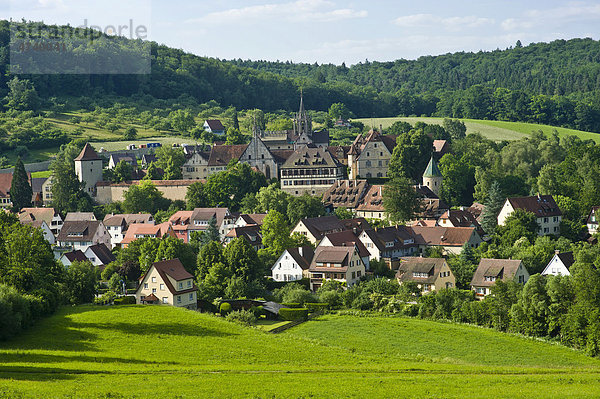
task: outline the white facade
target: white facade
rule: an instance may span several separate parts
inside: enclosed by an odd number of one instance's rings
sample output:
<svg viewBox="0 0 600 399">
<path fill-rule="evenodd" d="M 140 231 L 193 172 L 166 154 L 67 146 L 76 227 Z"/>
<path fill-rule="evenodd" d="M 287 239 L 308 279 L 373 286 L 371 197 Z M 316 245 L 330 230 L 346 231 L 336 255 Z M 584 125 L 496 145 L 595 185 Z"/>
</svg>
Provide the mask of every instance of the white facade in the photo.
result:
<svg viewBox="0 0 600 399">
<path fill-rule="evenodd" d="M 537 217 L 536 220 L 538 224 L 539 228 L 537 232 L 539 236 L 552 235 L 560 235 L 560 223 L 562 219 L 562 216 L 547 216 L 545 217 Z M 506 220 L 511 213 L 515 210 L 509 200 L 508 198 L 504 204 L 497 218 L 498 225 L 503 226 Z"/>
<path fill-rule="evenodd" d="M 555 254 L 551 260 L 545 268 L 541 274 L 545 276 L 551 275 L 555 276 L 560 275 L 565 276 L 569 276 L 570 274 L 568 267 L 563 263 L 558 254 Z"/>
<path fill-rule="evenodd" d="M 286 249 L 283 253 L 275 263 L 272 268 L 272 277 L 274 281 L 283 282 L 302 280 L 303 276 L 303 270 L 299 264 L 298 264 Z"/>
<path fill-rule="evenodd" d="M 74 160 L 75 168 L 75 172 L 80 182 L 84 182 L 85 184 L 84 191 L 94 198 L 95 196 L 95 187 L 98 182 L 102 180 L 102 160 Z"/>
</svg>

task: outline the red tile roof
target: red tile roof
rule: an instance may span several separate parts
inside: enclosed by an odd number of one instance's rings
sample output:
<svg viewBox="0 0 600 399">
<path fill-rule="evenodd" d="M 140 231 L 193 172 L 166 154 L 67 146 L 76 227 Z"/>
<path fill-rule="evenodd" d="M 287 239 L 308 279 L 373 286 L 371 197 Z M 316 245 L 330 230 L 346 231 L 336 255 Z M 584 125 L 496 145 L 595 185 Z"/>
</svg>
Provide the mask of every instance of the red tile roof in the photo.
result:
<svg viewBox="0 0 600 399">
<path fill-rule="evenodd" d="M 97 160 L 101 160 L 101 159 L 93 148 L 89 143 L 86 143 L 86 144 L 80 153 L 74 160 L 77 161 L 86 161 Z"/>
</svg>

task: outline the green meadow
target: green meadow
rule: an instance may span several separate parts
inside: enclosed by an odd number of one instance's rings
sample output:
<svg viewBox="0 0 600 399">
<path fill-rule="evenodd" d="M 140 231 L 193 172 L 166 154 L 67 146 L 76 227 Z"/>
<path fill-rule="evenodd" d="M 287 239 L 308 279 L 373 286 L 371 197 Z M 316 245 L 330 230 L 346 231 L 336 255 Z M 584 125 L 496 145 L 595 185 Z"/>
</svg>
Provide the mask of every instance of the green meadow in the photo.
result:
<svg viewBox="0 0 600 399">
<path fill-rule="evenodd" d="M 591 139 L 600 144 L 600 134 L 565 128 L 531 123 L 467 119 L 461 119 L 467 128 L 467 134 L 480 132 L 483 136 L 495 141 L 510 140 L 517 140 L 529 135 L 534 131 L 542 130 L 547 135 L 551 134 L 555 129 L 561 138 L 568 135 L 574 135 L 584 139 Z M 419 121 L 430 124 L 442 124 L 445 118 L 421 117 L 393 117 L 391 118 L 371 118 L 355 119 L 369 126 L 373 126 L 378 127 L 382 125 L 384 129 L 401 120 L 414 124 Z"/>
<path fill-rule="evenodd" d="M 377 316 L 371 317 L 327 315 L 292 328 L 281 334 L 269 334 L 259 329 L 240 326 L 214 316 L 168 307 L 117 306 L 113 307 L 64 307 L 55 315 L 42 321 L 17 338 L 0 344 L 0 397 L 19 398 L 95 398 L 214 397 L 306 398 L 311 397 L 510 398 L 596 398 L 600 396 L 600 361 L 562 346 L 470 326 L 433 322 L 408 318 Z"/>
</svg>

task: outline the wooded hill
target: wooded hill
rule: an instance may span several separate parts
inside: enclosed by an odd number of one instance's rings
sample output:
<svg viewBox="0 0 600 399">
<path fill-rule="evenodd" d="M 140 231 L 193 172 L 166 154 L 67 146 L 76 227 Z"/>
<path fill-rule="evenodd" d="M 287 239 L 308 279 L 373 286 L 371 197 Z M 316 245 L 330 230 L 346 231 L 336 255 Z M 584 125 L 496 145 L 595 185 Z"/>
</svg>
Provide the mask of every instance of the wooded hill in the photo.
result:
<svg viewBox="0 0 600 399">
<path fill-rule="evenodd" d="M 344 66 L 237 60 L 229 61 L 197 56 L 151 42 L 152 74 L 146 75 L 22 75 L 31 81 L 42 98 L 57 96 L 89 96 L 100 97 L 106 94 L 124 96 L 144 94 L 161 99 L 191 97 L 200 103 L 214 100 L 225 106 L 231 105 L 241 109 L 259 108 L 268 111 L 281 109 L 290 111 L 297 108 L 300 87 L 304 89 L 307 107 L 316 110 L 327 110 L 332 103 L 342 102 L 357 116 L 367 117 L 405 115 L 445 116 L 464 118 L 534 122 L 600 132 L 600 51 L 600 42 L 588 38 L 541 43 L 488 52 L 462 53 L 422 57 L 415 61 L 399 60 L 391 62 L 365 62 L 349 67 Z M 9 21 L 0 21 L 0 69 L 8 73 L 9 59 L 8 47 L 10 36 Z M 12 76 L 3 73 L 0 77 L 0 97 L 7 94 L 7 82 Z M 105 39 L 123 47 L 128 47 L 128 39 Z"/>
</svg>

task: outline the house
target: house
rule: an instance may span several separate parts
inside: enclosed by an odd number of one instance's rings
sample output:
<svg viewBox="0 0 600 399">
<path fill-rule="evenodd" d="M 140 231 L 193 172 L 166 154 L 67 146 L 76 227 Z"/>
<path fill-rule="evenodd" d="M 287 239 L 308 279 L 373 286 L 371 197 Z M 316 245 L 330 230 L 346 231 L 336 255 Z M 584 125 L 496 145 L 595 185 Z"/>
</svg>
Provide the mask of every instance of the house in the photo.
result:
<svg viewBox="0 0 600 399">
<path fill-rule="evenodd" d="M 88 260 L 84 253 L 80 250 L 77 250 L 73 251 L 64 253 L 60 256 L 58 260 L 66 267 L 70 266 L 73 262 L 81 262 L 88 261 Z"/>
<path fill-rule="evenodd" d="M 30 180 L 32 191 L 32 204 L 37 207 L 40 207 L 44 205 L 44 197 L 43 188 L 44 184 L 48 178 L 42 177 L 44 178 L 31 178 Z"/>
<path fill-rule="evenodd" d="M 387 177 L 389 167 L 389 163 L 396 143 L 396 136 L 390 135 L 384 135 L 375 130 L 371 130 L 365 138 L 362 134 L 358 135 L 351 146 L 348 155 L 348 165 L 350 169 L 349 176 L 350 179 L 377 177 Z"/>
<path fill-rule="evenodd" d="M 355 246 L 362 261 L 367 271 L 370 270 L 370 260 L 371 256 L 370 253 L 357 235 L 351 230 L 346 230 L 344 231 L 327 234 L 320 242 L 317 248 L 324 246 L 348 247 Z"/>
<path fill-rule="evenodd" d="M 471 206 L 466 209 L 469 212 L 474 216 L 475 216 L 476 220 L 481 224 L 483 217 L 483 216 L 485 209 L 485 205 L 482 204 L 477 202 L 474 202 Z"/>
<path fill-rule="evenodd" d="M 45 220 L 21 220 L 21 224 L 28 225 L 34 228 L 41 230 L 44 238 L 50 245 L 55 245 L 55 236 L 48 225 Z"/>
<path fill-rule="evenodd" d="M 190 211 L 186 210 L 184 211 L 178 211 L 173 214 L 168 220 L 171 225 L 174 232 L 177 238 L 188 244 L 190 236 L 189 229 L 192 215 L 194 211 L 192 210 Z"/>
<path fill-rule="evenodd" d="M 52 184 L 53 178 L 54 177 L 50 176 L 42 183 L 42 188 L 43 206 L 48 207 L 52 204 L 53 199 L 52 190 Z"/>
<path fill-rule="evenodd" d="M 370 219 L 385 220 L 387 219 L 387 213 L 384 208 L 383 203 L 383 185 L 372 185 L 356 207 L 356 216 L 362 217 Z"/>
<path fill-rule="evenodd" d="M 461 254 L 462 248 L 465 244 L 472 248 L 477 248 L 483 241 L 474 227 L 444 227 L 440 226 L 432 227 L 413 226 L 409 228 L 412 232 L 415 241 L 419 246 L 421 252 L 427 247 L 441 247 L 444 254 Z"/>
<path fill-rule="evenodd" d="M 369 186 L 366 180 L 339 180 L 334 182 L 323 194 L 323 202 L 325 206 L 332 209 L 345 208 L 351 211 L 355 211 L 363 198 L 368 193 Z"/>
<path fill-rule="evenodd" d="M 497 280 L 509 281 L 511 280 L 521 284 L 525 284 L 529 278 L 529 273 L 523 265 L 521 260 L 501 259 L 490 259 L 482 258 L 475 272 L 471 282 L 471 288 L 476 294 L 476 299 L 482 299 L 491 293 L 490 288 L 494 285 Z"/>
<path fill-rule="evenodd" d="M 93 212 L 68 212 L 66 215 L 64 220 L 65 222 L 69 221 L 95 221 L 97 220 Z"/>
<path fill-rule="evenodd" d="M 301 247 L 291 248 L 286 249 L 271 268 L 272 276 L 272 280 L 280 282 L 296 281 L 309 277 L 308 269 L 309 269 L 314 253 L 312 247 L 308 246 Z"/>
<path fill-rule="evenodd" d="M 226 170 L 229 163 L 233 160 L 239 160 L 244 151 L 246 150 L 247 144 L 242 144 L 238 145 L 214 145 L 211 149 L 207 168 L 208 176 Z"/>
<path fill-rule="evenodd" d="M 389 263 L 397 261 L 404 256 L 411 256 L 418 252 L 419 245 L 415 241 L 412 230 L 404 226 L 391 226 L 382 228 L 366 230 L 360 233 L 359 239 L 370 253 L 370 259 L 385 260 Z"/>
<path fill-rule="evenodd" d="M 327 149 L 332 155 L 335 158 L 342 164 L 347 167 L 348 165 L 348 155 L 352 146 L 344 145 L 342 146 L 328 146 Z"/>
<path fill-rule="evenodd" d="M 85 250 L 84 254 L 89 261 L 95 266 L 99 267 L 99 270 L 103 270 L 105 266 L 112 262 L 116 261 L 116 258 L 110 250 L 105 244 L 96 244 L 89 247 Z"/>
<path fill-rule="evenodd" d="M 256 130 L 255 130 L 251 140 L 239 158 L 240 162 L 245 163 L 259 171 L 268 179 L 279 177 L 279 166 L 278 161 L 261 139 Z"/>
<path fill-rule="evenodd" d="M 156 162 L 157 161 L 157 157 L 155 154 L 149 153 L 151 154 L 143 154 L 141 160 L 141 165 L 143 169 L 147 169 L 150 165 L 152 162 Z"/>
<path fill-rule="evenodd" d="M 197 307 L 197 288 L 194 282 L 194 276 L 186 271 L 179 259 L 173 259 L 153 263 L 145 274 L 140 278 L 139 285 L 136 292 L 136 302 L 139 304 L 166 304 L 178 307 L 184 307 L 194 311 Z"/>
<path fill-rule="evenodd" d="M 195 231 L 203 231 L 207 229 L 212 219 L 214 218 L 221 237 L 222 239 L 228 230 L 229 226 L 236 222 L 229 219 L 230 213 L 228 208 L 216 208 L 195 208 L 192 213 L 190 220 L 189 234 Z"/>
<path fill-rule="evenodd" d="M 205 131 L 218 135 L 225 135 L 225 128 L 221 121 L 217 119 L 209 119 L 204 121 L 203 127 Z"/>
<path fill-rule="evenodd" d="M 298 196 L 307 193 L 320 196 L 336 181 L 344 178 L 344 167 L 326 150 L 320 147 L 315 148 L 306 146 L 296 150 L 281 167 L 281 187 L 283 191 L 289 194 Z"/>
<path fill-rule="evenodd" d="M 539 226 L 538 233 L 539 236 L 552 235 L 558 236 L 560 233 L 560 223 L 562 219 L 562 213 L 554 199 L 551 195 L 538 195 L 536 196 L 507 198 L 497 218 L 498 225 L 503 226 L 508 216 L 517 209 L 521 209 L 533 213 L 536 217 L 537 222 Z"/>
<path fill-rule="evenodd" d="M 84 252 L 90 246 L 101 243 L 110 246 L 111 244 L 111 239 L 110 235 L 101 221 L 66 221 L 64 223 L 62 228 L 56 239 L 57 245 L 62 248 L 70 248 L 74 250 L 80 250 Z"/>
<path fill-rule="evenodd" d="M 199 152 L 194 152 L 189 155 L 186 155 L 186 160 L 182 167 L 182 179 L 207 179 L 209 175 L 209 166 L 210 152 L 204 151 L 197 151 Z"/>
<path fill-rule="evenodd" d="M 122 161 L 127 163 L 133 167 L 133 168 L 137 168 L 137 159 L 135 155 L 136 154 L 124 153 L 118 153 L 114 154 L 111 154 L 109 159 L 108 168 L 109 169 L 114 169 L 118 163 Z"/>
<path fill-rule="evenodd" d="M 443 289 L 455 288 L 456 283 L 455 276 L 444 258 L 434 258 L 411 257 L 402 259 L 396 274 L 396 278 L 400 284 L 408 282 L 415 282 L 423 294 Z"/>
<path fill-rule="evenodd" d="M 262 241 L 262 237 L 261 226 L 253 224 L 241 227 L 235 227 L 227 233 L 223 240 L 224 244 L 229 244 L 233 239 L 238 238 L 243 238 L 257 251 L 264 248 Z"/>
<path fill-rule="evenodd" d="M 242 227 L 250 225 L 256 225 L 261 226 L 264 220 L 267 215 L 265 212 L 260 214 L 240 214 L 235 221 L 234 227 Z"/>
<path fill-rule="evenodd" d="M 587 219 L 587 226 L 589 234 L 593 235 L 597 233 L 598 231 L 598 223 L 600 218 L 599 215 L 600 206 L 594 206 L 596 207 L 592 207 Z"/>
<path fill-rule="evenodd" d="M 550 275 L 557 275 L 570 276 L 570 268 L 575 261 L 574 257 L 573 252 L 561 252 L 557 250 L 552 258 L 541 274 L 545 276 Z"/>
<path fill-rule="evenodd" d="M 450 146 L 448 141 L 446 140 L 441 140 L 437 139 L 439 140 L 433 140 L 433 153 L 438 161 L 442 156 L 450 152 Z"/>
<path fill-rule="evenodd" d="M 19 220 L 23 223 L 27 221 L 38 221 L 43 220 L 47 224 L 51 231 L 55 236 L 59 233 L 62 227 L 63 223 L 63 219 L 61 215 L 52 208 L 43 208 L 40 207 L 36 208 L 24 208 L 18 213 Z"/>
<path fill-rule="evenodd" d="M 476 217 L 467 210 L 463 209 L 451 209 L 443 213 L 437 221 L 437 225 L 444 227 L 472 227 L 476 228 L 479 235 L 483 236 L 484 233 L 479 222 L 477 221 Z"/>
<path fill-rule="evenodd" d="M 290 233 L 298 233 L 307 237 L 308 241 L 315 244 L 322 239 L 325 235 L 345 230 L 344 224 L 334 215 L 326 216 L 311 218 L 301 219 Z"/>
<path fill-rule="evenodd" d="M 343 283 L 346 287 L 350 287 L 357 283 L 365 273 L 365 266 L 362 261 L 355 246 L 347 247 L 337 247 L 323 246 L 316 249 L 309 268 L 310 284 L 310 289 L 315 292 L 322 284 L 326 280 L 334 280 Z"/>
<path fill-rule="evenodd" d="M 0 209 L 4 208 L 8 208 L 12 207 L 12 202 L 10 196 L 10 190 L 12 183 L 13 172 L 7 173 L 0 173 Z M 30 185 L 32 182 L 31 173 L 28 173 Z"/>
<path fill-rule="evenodd" d="M 141 238 L 162 238 L 166 236 L 170 236 L 176 238 L 176 236 L 170 223 L 168 221 L 157 225 L 144 223 L 138 224 L 133 224 L 129 226 L 125 235 L 120 245 L 125 249 L 132 242 Z"/>
<path fill-rule="evenodd" d="M 125 235 L 129 225 L 137 223 L 154 224 L 154 220 L 151 214 L 143 214 L 107 214 L 102 222 L 104 224 L 111 237 L 111 248 L 113 248 L 120 245 Z"/>
</svg>

